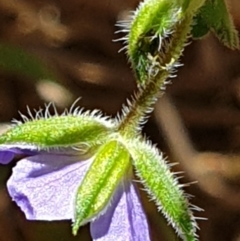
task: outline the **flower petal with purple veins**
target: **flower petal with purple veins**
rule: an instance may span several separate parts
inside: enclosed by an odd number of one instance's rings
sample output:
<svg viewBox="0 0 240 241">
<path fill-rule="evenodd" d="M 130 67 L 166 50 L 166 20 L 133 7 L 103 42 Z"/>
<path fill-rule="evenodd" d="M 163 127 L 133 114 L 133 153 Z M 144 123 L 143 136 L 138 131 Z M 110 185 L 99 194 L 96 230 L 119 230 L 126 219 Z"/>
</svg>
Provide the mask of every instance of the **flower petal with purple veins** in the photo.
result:
<svg viewBox="0 0 240 241">
<path fill-rule="evenodd" d="M 13 173 L 7 183 L 9 193 L 12 198 L 22 210 L 25 214 L 26 218 L 32 220 L 55 220 L 74 219 L 74 203 L 77 190 L 91 163 L 91 159 L 86 161 L 81 161 L 79 157 L 75 156 L 46 154 L 39 155 L 28 157 L 19 161 L 13 169 Z"/>
<path fill-rule="evenodd" d="M 107 241 L 111 240 L 120 241 L 150 241 L 149 229 L 146 215 L 141 204 L 139 196 L 135 186 L 132 182 L 123 181 L 120 185 L 116 191 L 111 202 L 104 213 L 91 223 L 90 227 L 91 229 L 91 235 L 94 241 Z"/>
</svg>

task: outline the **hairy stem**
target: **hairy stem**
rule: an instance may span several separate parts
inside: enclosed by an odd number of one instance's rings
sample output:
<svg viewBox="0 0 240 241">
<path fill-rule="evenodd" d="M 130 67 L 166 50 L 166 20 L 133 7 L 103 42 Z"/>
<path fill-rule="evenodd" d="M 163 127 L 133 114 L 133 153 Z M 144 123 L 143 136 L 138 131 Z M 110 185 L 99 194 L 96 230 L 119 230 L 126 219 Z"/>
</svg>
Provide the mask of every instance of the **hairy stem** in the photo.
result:
<svg viewBox="0 0 240 241">
<path fill-rule="evenodd" d="M 168 77 L 170 77 L 183 50 L 190 31 L 191 30 L 192 16 L 190 15 L 184 18 L 181 22 L 177 23 L 169 40 L 165 49 L 165 53 L 159 51 L 156 57 L 158 64 L 158 70 L 157 74 L 148 81 L 146 85 L 139 89 L 132 104 L 127 107 L 127 111 L 123 112 L 123 116 L 119 124 L 118 131 L 124 135 L 130 137 L 135 137 L 141 129 L 141 125 L 147 121 L 148 115 L 153 111 L 153 107 L 156 102 L 158 98 L 163 92 L 164 86 Z"/>
</svg>

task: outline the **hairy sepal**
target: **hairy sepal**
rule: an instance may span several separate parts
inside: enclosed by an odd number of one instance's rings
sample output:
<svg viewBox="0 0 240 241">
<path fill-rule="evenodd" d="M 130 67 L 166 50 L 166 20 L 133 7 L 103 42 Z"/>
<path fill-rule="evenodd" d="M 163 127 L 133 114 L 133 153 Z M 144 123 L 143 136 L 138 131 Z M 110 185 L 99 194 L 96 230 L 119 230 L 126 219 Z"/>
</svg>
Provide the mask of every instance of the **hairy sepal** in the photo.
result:
<svg viewBox="0 0 240 241">
<path fill-rule="evenodd" d="M 228 10 L 227 3 L 223 0 L 206 0 L 205 4 L 200 8 L 198 13 L 195 17 L 195 23 L 192 30 L 192 34 L 194 38 L 201 38 L 210 31 L 213 31 L 218 38 L 223 44 L 232 49 L 239 49 L 239 40 L 238 33 L 234 25 L 231 15 Z"/>
<path fill-rule="evenodd" d="M 81 148 L 86 149 L 101 142 L 101 140 L 106 139 L 113 131 L 112 127 L 111 122 L 104 118 L 99 115 L 92 114 L 90 111 L 85 113 L 71 114 L 71 113 L 58 116 L 50 116 L 46 118 L 43 117 L 30 120 L 27 120 L 23 123 L 18 124 L 14 126 L 2 135 L 0 137 L 0 144 L 28 144 L 36 146 L 40 149 L 46 149 L 54 147 L 75 147 L 81 149 Z"/>
<path fill-rule="evenodd" d="M 79 187 L 76 195 L 75 210 L 75 219 L 73 225 L 73 234 L 76 235 L 78 230 L 80 226 L 92 220 L 106 211 L 107 205 L 111 205 L 111 198 L 119 183 L 130 167 L 130 157 L 129 153 L 123 145 L 119 141 L 112 140 L 106 144 L 101 147 L 96 155 L 94 160 L 83 181 Z"/>
<path fill-rule="evenodd" d="M 166 162 L 158 150 L 149 143 L 139 140 L 135 140 L 128 144 L 129 150 L 132 158 L 133 164 L 135 167 L 137 176 L 139 177 L 150 197 L 154 200 L 158 207 L 160 211 L 164 214 L 168 221 L 183 240 L 188 241 L 197 241 L 196 229 L 197 225 L 194 217 L 191 211 L 190 206 L 186 197 L 181 189 L 179 184 L 174 176 L 170 171 Z"/>
</svg>

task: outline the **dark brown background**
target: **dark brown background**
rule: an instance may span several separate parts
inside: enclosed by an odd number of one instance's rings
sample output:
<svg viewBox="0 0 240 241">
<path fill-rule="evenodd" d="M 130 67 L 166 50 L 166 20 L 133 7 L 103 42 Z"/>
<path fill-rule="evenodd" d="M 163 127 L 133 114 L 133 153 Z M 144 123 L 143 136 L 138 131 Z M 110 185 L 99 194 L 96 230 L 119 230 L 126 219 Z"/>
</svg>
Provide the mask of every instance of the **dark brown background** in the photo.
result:
<svg viewBox="0 0 240 241">
<path fill-rule="evenodd" d="M 240 241 L 240 52 L 230 50 L 221 45 L 213 35 L 208 35 L 204 40 L 192 42 L 186 49 L 181 61 L 185 65 L 179 71 L 178 77 L 167 88 L 165 96 L 156 104 L 156 109 L 144 131 L 171 160 L 181 163 L 174 169 L 185 171 L 183 183 L 197 180 L 197 183 L 185 189 L 195 196 L 191 201 L 206 210 L 195 215 L 209 218 L 208 221 L 199 221 L 201 241 Z M 119 38 L 114 33 L 117 29 L 114 25 L 118 19 L 124 19 L 128 11 L 137 7 L 137 0 L 55 0 L 0 0 L 0 41 L 17 45 L 42 59 L 58 77 L 59 85 L 43 80 L 36 81 L 16 73 L 0 72 L 0 119 L 2 131 L 12 118 L 19 118 L 18 110 L 25 114 L 27 104 L 31 108 L 43 107 L 45 102 L 54 101 L 60 110 L 69 105 L 81 95 L 80 105 L 91 109 L 98 108 L 113 116 L 119 111 L 123 102 L 136 88 L 133 75 L 124 53 L 118 53 L 122 43 L 113 43 L 112 39 Z M 0 241 L 46 241 L 91 240 L 87 226 L 82 228 L 77 237 L 72 237 L 70 222 L 32 222 L 26 221 L 23 214 L 10 199 L 5 188 L 5 183 L 11 172 L 11 166 L 0 166 Z M 163 218 L 157 213 L 153 204 L 143 195 L 143 201 L 148 214 L 153 240 L 178 240 L 164 222 Z M 236 25 L 240 30 L 240 0 L 227 0 Z"/>
</svg>

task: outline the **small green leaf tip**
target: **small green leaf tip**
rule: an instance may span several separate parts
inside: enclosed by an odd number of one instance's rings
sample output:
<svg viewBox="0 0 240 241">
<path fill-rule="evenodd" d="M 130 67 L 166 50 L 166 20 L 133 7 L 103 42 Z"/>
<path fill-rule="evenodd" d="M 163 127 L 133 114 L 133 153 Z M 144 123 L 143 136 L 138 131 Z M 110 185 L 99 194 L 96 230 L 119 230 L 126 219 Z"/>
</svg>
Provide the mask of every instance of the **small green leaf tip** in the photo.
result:
<svg viewBox="0 0 240 241">
<path fill-rule="evenodd" d="M 135 139 L 135 140 L 129 143 L 129 149 L 131 156 L 133 160 L 133 165 L 135 166 L 137 175 L 140 179 L 149 195 L 155 202 L 158 207 L 166 217 L 168 221 L 179 235 L 184 241 L 194 241 L 198 240 L 196 232 L 197 224 L 191 210 L 187 199 L 176 179 L 170 171 L 168 166 L 166 162 L 158 150 L 149 143 Z M 198 208 L 192 206 L 192 209 L 201 210 Z"/>
<path fill-rule="evenodd" d="M 24 144 L 33 145 L 41 149 L 47 149 L 53 147 L 75 147 L 81 150 L 82 148 L 86 150 L 92 146 L 99 144 L 102 140 L 107 138 L 113 131 L 113 126 L 110 120 L 106 117 L 102 117 L 99 111 L 84 111 L 78 108 L 74 108 L 74 107 L 60 115 L 57 112 L 54 106 L 55 114 L 51 116 L 49 109 L 51 105 L 48 105 L 45 111 L 41 110 L 37 111 L 34 117 L 29 110 L 29 118 L 21 114 L 23 121 L 15 121 L 16 123 L 13 128 L 12 128 L 0 136 L 0 144 Z"/>
<path fill-rule="evenodd" d="M 192 30 L 192 34 L 194 38 L 201 38 L 210 31 L 213 31 L 220 41 L 225 45 L 231 49 L 239 49 L 240 45 L 239 44 L 239 40 L 238 33 L 234 25 L 233 20 L 227 6 L 226 2 L 223 0 L 206 0 L 205 4 L 200 8 L 198 13 L 195 17 L 195 23 Z"/>
<path fill-rule="evenodd" d="M 107 143 L 100 148 L 95 157 L 92 164 L 89 169 L 77 192 L 76 198 L 75 211 L 75 218 L 72 229 L 73 234 L 76 235 L 79 228 L 82 225 L 102 214 L 111 200 L 110 200 L 113 194 L 119 183 L 130 167 L 130 158 L 129 153 L 123 145 L 119 141 L 112 140 Z"/>
</svg>

